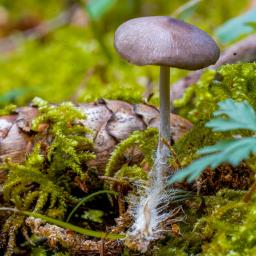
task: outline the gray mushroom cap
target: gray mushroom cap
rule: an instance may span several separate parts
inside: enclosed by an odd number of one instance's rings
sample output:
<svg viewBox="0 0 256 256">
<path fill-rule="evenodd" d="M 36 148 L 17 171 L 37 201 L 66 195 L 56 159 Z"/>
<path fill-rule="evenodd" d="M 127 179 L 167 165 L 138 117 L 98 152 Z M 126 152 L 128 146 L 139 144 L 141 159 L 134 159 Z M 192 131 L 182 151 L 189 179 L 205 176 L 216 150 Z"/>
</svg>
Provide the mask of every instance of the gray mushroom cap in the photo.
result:
<svg viewBox="0 0 256 256">
<path fill-rule="evenodd" d="M 186 23 L 182 21 L 171 18 L 167 16 L 151 16 L 132 19 L 122 24 L 116 31 L 114 44 L 116 49 L 121 56 L 128 61 L 134 64 L 142 66 L 145 65 L 151 65 L 168 66 L 191 70 L 195 70 L 203 68 L 215 63 L 218 60 L 220 52 L 219 48 L 213 39 L 208 34 L 192 25 Z"/>
</svg>

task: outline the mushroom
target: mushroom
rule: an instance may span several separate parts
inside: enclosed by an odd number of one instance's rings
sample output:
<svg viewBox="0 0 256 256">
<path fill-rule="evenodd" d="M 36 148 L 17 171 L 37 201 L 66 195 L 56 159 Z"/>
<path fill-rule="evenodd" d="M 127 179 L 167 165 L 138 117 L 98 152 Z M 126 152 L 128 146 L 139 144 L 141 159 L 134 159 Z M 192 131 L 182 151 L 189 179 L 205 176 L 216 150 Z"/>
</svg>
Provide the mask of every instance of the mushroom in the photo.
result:
<svg viewBox="0 0 256 256">
<path fill-rule="evenodd" d="M 167 162 L 170 155 L 168 145 L 171 136 L 170 127 L 170 67 L 173 67 L 190 70 L 194 70 L 201 69 L 215 63 L 219 57 L 220 51 L 214 40 L 208 34 L 194 26 L 167 16 L 151 16 L 132 19 L 122 24 L 116 31 L 115 36 L 114 44 L 117 51 L 121 56 L 129 62 L 139 66 L 150 65 L 155 65 L 160 66 L 160 81 L 159 85 L 160 97 L 160 118 L 159 139 L 155 162 L 150 178 L 154 181 L 154 186 L 164 187 L 164 174 L 167 168 Z M 150 230 L 144 231 L 149 234 L 154 228 L 151 226 Z M 150 227 L 149 222 L 145 226 Z M 147 206 L 149 203 L 145 199 Z"/>
</svg>

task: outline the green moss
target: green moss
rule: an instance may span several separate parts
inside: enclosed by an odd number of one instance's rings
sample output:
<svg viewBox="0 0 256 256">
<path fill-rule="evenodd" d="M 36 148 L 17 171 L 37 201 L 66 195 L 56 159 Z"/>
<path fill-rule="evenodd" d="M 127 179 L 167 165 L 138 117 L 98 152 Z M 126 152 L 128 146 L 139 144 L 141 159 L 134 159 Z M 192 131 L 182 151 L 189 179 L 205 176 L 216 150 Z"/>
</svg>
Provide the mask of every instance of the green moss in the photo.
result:
<svg viewBox="0 0 256 256">
<path fill-rule="evenodd" d="M 127 139 L 118 144 L 118 145 L 113 152 L 107 164 L 105 172 L 105 176 L 127 177 L 131 177 L 134 179 L 139 178 L 144 178 L 147 176 L 145 171 L 141 167 L 147 163 L 150 168 L 153 164 L 153 154 L 156 149 L 158 138 L 158 130 L 154 128 L 150 128 L 143 131 L 136 131 L 131 134 Z M 142 159 L 139 160 L 139 162 L 131 166 L 127 166 L 127 160 L 124 154 L 131 149 L 136 150 L 142 154 Z"/>
<path fill-rule="evenodd" d="M 13 255 L 16 251 L 16 245 L 17 235 L 19 231 L 23 225 L 25 217 L 17 214 L 12 214 L 7 220 L 1 229 L 2 229 L 1 237 L 0 249 L 2 249 L 6 252 L 5 253 L 1 255 L 9 256 Z M 1 250 L 0 251 L 1 254 Z"/>
<path fill-rule="evenodd" d="M 67 100 L 83 102 L 91 102 L 103 97 L 111 99 L 119 99 L 134 103 L 142 101 L 144 90 L 147 84 L 158 78 L 158 70 L 151 67 L 138 67 L 124 62 L 116 53 L 112 45 L 113 35 L 105 35 L 108 47 L 111 49 L 112 61 L 107 60 L 102 52 L 97 41 L 93 36 L 89 27 L 82 28 L 71 26 L 66 26 L 56 31 L 45 38 L 45 42 L 37 41 L 28 41 L 21 46 L 12 55 L 0 56 L 1 81 L 0 92 L 0 106 L 10 103 L 21 105 L 26 105 L 35 95 L 42 98 L 46 99 L 50 102 L 58 103 Z"/>
<path fill-rule="evenodd" d="M 83 163 L 96 157 L 91 151 L 93 146 L 93 142 L 85 136 L 93 132 L 77 121 L 86 118 L 85 114 L 80 111 L 71 103 L 63 103 L 58 106 L 50 106 L 47 102 L 35 97 L 33 103 L 39 107 L 40 115 L 33 122 L 32 129 L 39 132 L 41 124 L 49 124 L 45 132 L 47 132 L 47 136 L 52 138 L 49 146 L 47 150 L 47 161 L 51 164 L 47 172 L 50 176 L 53 172 L 53 176 L 59 173 L 62 175 L 68 169 L 83 177 L 84 177 L 84 173 L 82 169 Z"/>
<path fill-rule="evenodd" d="M 254 194 L 252 200 L 248 203 L 241 201 L 233 202 L 219 208 L 217 208 L 212 212 L 211 216 L 207 217 L 203 220 L 206 224 L 204 229 L 211 229 L 213 233 L 213 237 L 210 243 L 206 243 L 203 247 L 202 255 L 218 255 L 222 256 L 227 255 L 240 255 L 249 256 L 255 254 L 256 240 L 255 236 L 256 220 L 256 208 L 255 204 L 256 198 Z"/>
<path fill-rule="evenodd" d="M 17 106 L 12 104 L 8 104 L 10 105 L 6 105 L 4 108 L 0 109 L 0 116 L 3 116 L 8 115 L 12 113 L 16 110 Z"/>
<path fill-rule="evenodd" d="M 222 138 L 226 136 L 225 135 L 221 133 L 215 133 L 213 132 L 209 129 L 205 127 L 205 123 L 206 122 L 200 121 L 189 131 L 181 138 L 174 144 L 174 149 L 177 155 L 178 160 L 183 167 L 199 156 L 196 153 L 198 149 L 203 147 L 204 146 L 212 145 Z"/>
<path fill-rule="evenodd" d="M 247 212 L 250 212 L 244 202 L 243 204 L 242 198 L 244 192 L 229 190 L 223 190 L 218 192 L 215 196 L 204 197 L 205 204 L 202 203 L 200 198 L 194 198 L 193 201 L 187 202 L 184 206 L 184 210 L 186 214 L 186 221 L 180 224 L 180 228 L 181 236 L 175 237 L 170 237 L 161 248 L 157 255 L 167 255 L 169 256 L 182 255 L 229 255 L 224 253 L 222 254 L 221 249 L 218 251 L 213 243 L 222 241 L 222 235 L 224 232 L 228 239 L 230 234 L 239 228 L 246 216 Z M 216 250 L 214 254 L 210 254 L 210 249 L 212 245 Z M 243 255 L 242 253 L 237 255 Z"/>
<path fill-rule="evenodd" d="M 35 98 L 33 102 L 38 107 L 39 115 L 33 120 L 32 127 L 33 131 L 37 132 L 35 139 L 36 143 L 32 152 L 28 155 L 26 160 L 22 163 L 14 163 L 7 159 L 0 167 L 8 172 L 8 177 L 3 186 L 3 192 L 5 201 L 10 204 L 14 204 L 16 208 L 23 210 L 28 210 L 36 212 L 42 212 L 48 216 L 56 218 L 63 218 L 68 206 L 76 200 L 72 192 L 72 184 L 71 179 L 77 174 L 83 182 L 89 179 L 88 170 L 86 162 L 96 157 L 92 151 L 93 144 L 91 140 L 85 137 L 92 132 L 78 121 L 87 117 L 72 104 L 67 102 L 57 106 L 48 104 L 49 103 L 39 98 Z M 24 224 L 22 220 L 17 227 L 12 237 L 6 238 L 7 248 L 6 255 L 11 252 L 16 245 L 15 238 L 19 228 Z M 11 216 L 7 221 L 1 234 L 7 233 L 10 226 L 8 223 L 16 223 L 15 219 Z M 4 236 L 8 237 L 8 234 Z"/>
<path fill-rule="evenodd" d="M 194 122 L 198 122 L 200 120 L 208 120 L 211 116 L 213 111 L 216 110 L 216 106 L 218 102 L 228 98 L 231 98 L 237 101 L 247 100 L 255 109 L 256 105 L 256 91 L 255 87 L 256 79 L 256 63 L 245 63 L 239 64 L 225 65 L 216 71 L 209 70 L 204 73 L 196 84 L 189 87 L 182 98 L 175 101 L 174 105 L 178 108 L 179 113 L 186 117 Z"/>
<path fill-rule="evenodd" d="M 32 17 L 49 18 L 53 17 L 59 13 L 65 6 L 65 2 L 60 0 L 47 0 L 43 2 L 35 0 L 25 0 L 25 4 L 18 1 L 12 2 L 11 2 L 7 0 L 0 0 L 0 4 L 8 10 L 9 12 L 10 17 L 12 21 L 20 19 L 27 15 Z"/>
<path fill-rule="evenodd" d="M 254 194 L 250 202 L 246 203 L 242 200 L 245 192 L 229 190 L 221 190 L 214 196 L 205 197 L 205 205 L 202 209 L 198 200 L 199 199 L 194 199 L 192 204 L 188 203 L 183 207 L 186 213 L 186 222 L 180 225 L 182 237 L 172 237 L 161 247 L 160 252 L 156 255 L 199 255 L 212 256 L 216 255 L 221 256 L 241 255 L 246 256 L 254 255 L 256 243 L 255 232 L 256 224 L 256 197 Z"/>
<path fill-rule="evenodd" d="M 71 199 L 70 180 L 72 173 L 80 176 L 83 181 L 87 178 L 86 171 L 87 170 L 86 163 L 89 160 L 94 159 L 95 155 L 91 152 L 93 144 L 85 135 L 91 133 L 90 130 L 79 123 L 79 119 L 84 119 L 85 115 L 82 113 L 70 103 L 64 103 L 57 106 L 50 105 L 41 99 L 36 98 L 33 103 L 37 105 L 40 113 L 33 121 L 32 129 L 38 132 L 36 139 L 37 143 L 32 151 L 24 162 L 20 164 L 14 163 L 8 160 L 2 167 L 8 171 L 8 178 L 4 185 L 4 196 L 5 200 L 13 203 L 17 208 L 25 210 L 42 211 L 46 213 L 50 216 L 59 217 L 63 217 L 67 207 L 67 202 Z"/>
</svg>

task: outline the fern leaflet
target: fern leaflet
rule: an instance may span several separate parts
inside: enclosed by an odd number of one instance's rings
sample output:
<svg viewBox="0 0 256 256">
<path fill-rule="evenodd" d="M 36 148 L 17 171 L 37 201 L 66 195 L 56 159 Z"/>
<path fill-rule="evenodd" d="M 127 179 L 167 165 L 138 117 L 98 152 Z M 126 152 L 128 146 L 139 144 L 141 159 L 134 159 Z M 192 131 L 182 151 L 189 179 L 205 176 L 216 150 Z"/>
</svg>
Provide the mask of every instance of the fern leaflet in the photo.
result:
<svg viewBox="0 0 256 256">
<path fill-rule="evenodd" d="M 243 160 L 248 159 L 250 155 L 256 153 L 256 137 L 243 137 L 245 138 L 230 139 L 221 141 L 212 146 L 208 146 L 201 149 L 197 152 L 202 157 L 194 161 L 189 165 L 175 173 L 169 180 L 169 184 L 182 181 L 186 179 L 189 182 L 195 181 L 208 166 L 213 169 L 217 167 L 221 164 L 226 163 L 236 166 Z M 228 99 L 218 104 L 219 108 L 214 114 L 215 118 L 206 123 L 206 127 L 212 128 L 215 131 L 228 131 L 240 129 L 250 130 L 256 132 L 256 112 L 246 101 L 240 102 L 236 102 L 232 99 Z"/>
</svg>

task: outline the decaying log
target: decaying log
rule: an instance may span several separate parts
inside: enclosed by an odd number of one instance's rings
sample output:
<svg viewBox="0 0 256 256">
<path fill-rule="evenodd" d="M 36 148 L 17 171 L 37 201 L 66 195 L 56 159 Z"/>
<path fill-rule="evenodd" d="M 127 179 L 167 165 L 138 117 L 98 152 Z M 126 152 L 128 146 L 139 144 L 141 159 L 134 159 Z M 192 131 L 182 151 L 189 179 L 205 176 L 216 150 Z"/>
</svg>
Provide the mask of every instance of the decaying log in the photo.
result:
<svg viewBox="0 0 256 256">
<path fill-rule="evenodd" d="M 90 162 L 89 164 L 96 167 L 100 170 L 104 169 L 106 162 L 116 145 L 121 141 L 125 139 L 135 130 L 143 130 L 149 127 L 158 127 L 159 123 L 159 110 L 151 105 L 143 104 L 130 104 L 122 101 L 114 100 L 102 100 L 92 103 L 77 105 L 80 109 L 86 113 L 87 119 L 82 121 L 83 124 L 93 130 L 94 150 L 96 154 L 96 159 Z M 32 120 L 38 115 L 38 110 L 32 106 L 18 108 L 15 114 L 7 116 L 0 117 L 0 162 L 6 158 L 10 158 L 16 162 L 22 162 L 28 153 L 32 150 L 34 142 L 35 132 L 31 131 L 31 126 Z M 172 139 L 176 140 L 192 127 L 191 123 L 183 118 L 174 114 L 171 114 L 171 127 Z"/>
<path fill-rule="evenodd" d="M 227 50 L 222 53 L 219 59 L 216 64 L 209 67 L 208 68 L 189 73 L 189 75 L 180 80 L 173 84 L 171 88 L 171 97 L 173 100 L 182 97 L 183 94 L 186 88 L 195 83 L 198 81 L 202 73 L 207 69 L 216 69 L 222 65 L 225 64 L 230 64 L 238 62 L 252 62 L 256 60 L 256 34 L 253 34 L 227 48 Z"/>
</svg>

